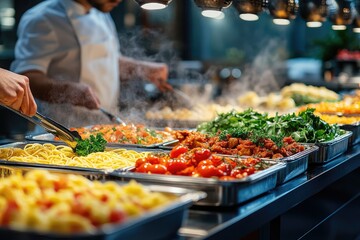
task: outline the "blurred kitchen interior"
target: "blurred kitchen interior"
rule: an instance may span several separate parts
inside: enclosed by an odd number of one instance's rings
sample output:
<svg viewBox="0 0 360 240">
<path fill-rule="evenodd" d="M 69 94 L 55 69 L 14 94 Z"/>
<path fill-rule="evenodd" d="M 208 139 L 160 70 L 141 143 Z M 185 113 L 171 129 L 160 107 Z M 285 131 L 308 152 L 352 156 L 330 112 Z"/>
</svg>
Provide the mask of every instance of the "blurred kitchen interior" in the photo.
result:
<svg viewBox="0 0 360 240">
<path fill-rule="evenodd" d="M 161 107 L 165 104 L 185 106 L 191 104 L 187 96 L 201 96 L 202 100 L 224 103 L 246 91 L 253 90 L 260 94 L 275 91 L 292 82 L 301 82 L 317 86 L 323 86 L 336 91 L 350 91 L 359 87 L 360 81 L 359 65 L 360 61 L 360 36 L 357 32 L 360 26 L 359 5 L 358 1 L 340 0 L 327 1 L 307 0 L 300 1 L 288 0 L 259 1 L 255 0 L 213 1 L 223 3 L 222 14 L 216 18 L 203 17 L 201 5 L 207 2 L 199 0 L 172 0 L 165 9 L 151 11 L 143 10 L 135 0 L 124 0 L 112 13 L 119 35 L 122 54 L 136 58 L 152 60 L 168 63 L 170 71 L 169 82 L 185 96 L 178 94 L 164 94 L 157 92 L 155 87 L 143 80 L 143 86 L 121 85 L 121 110 L 131 112 L 135 110 L 128 103 L 138 111 L 144 111 L 154 105 Z M 22 14 L 41 0 L 0 0 L 0 67 L 8 69 L 14 57 L 14 48 L 16 41 L 16 28 Z M 4 109 L 0 109 L 0 139 L 21 139 L 34 126 Z M 312 26 L 307 22 L 312 20 L 309 7 L 323 8 L 319 13 L 316 26 Z M 342 30 L 335 30 L 336 26 L 346 27 Z M 252 17 L 252 21 L 242 20 L 246 17 Z M 246 13 L 240 18 L 239 13 Z"/>
</svg>

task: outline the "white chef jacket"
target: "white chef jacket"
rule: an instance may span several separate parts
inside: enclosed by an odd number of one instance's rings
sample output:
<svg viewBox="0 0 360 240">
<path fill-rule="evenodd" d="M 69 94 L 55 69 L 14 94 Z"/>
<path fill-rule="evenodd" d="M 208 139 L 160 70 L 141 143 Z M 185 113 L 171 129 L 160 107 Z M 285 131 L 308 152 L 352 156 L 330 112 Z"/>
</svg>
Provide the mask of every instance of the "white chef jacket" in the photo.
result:
<svg viewBox="0 0 360 240">
<path fill-rule="evenodd" d="M 72 0 L 47 0 L 28 10 L 21 19 L 18 29 L 18 39 L 15 50 L 15 60 L 10 67 L 12 71 L 20 73 L 30 70 L 38 70 L 46 73 L 48 77 L 57 81 L 67 81 L 82 82 L 90 85 L 97 95 L 103 108 L 113 111 L 117 111 L 119 88 L 119 70 L 118 66 L 119 50 L 119 44 L 114 23 L 110 15 L 93 8 L 87 13 L 81 5 Z M 73 106 L 66 104 L 52 104 L 41 102 L 39 110 L 66 125 L 72 126 L 93 124 L 104 120 L 102 115 L 97 117 L 98 110 L 91 111 L 83 107 Z"/>
</svg>

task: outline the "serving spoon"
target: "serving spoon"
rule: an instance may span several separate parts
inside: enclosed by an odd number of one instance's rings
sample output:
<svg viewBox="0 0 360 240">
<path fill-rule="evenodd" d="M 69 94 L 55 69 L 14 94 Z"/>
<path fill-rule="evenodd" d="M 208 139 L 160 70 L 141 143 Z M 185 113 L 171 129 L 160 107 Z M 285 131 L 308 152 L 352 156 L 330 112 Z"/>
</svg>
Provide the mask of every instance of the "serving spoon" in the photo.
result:
<svg viewBox="0 0 360 240">
<path fill-rule="evenodd" d="M 72 131 L 67 128 L 66 127 L 47 117 L 37 112 L 36 113 L 33 117 L 30 117 L 22 113 L 21 112 L 11 108 L 0 103 L 0 105 L 4 107 L 17 114 L 33 123 L 42 127 L 48 132 L 58 137 L 73 149 L 74 153 L 77 145 L 78 141 L 82 139 L 80 135 L 77 131 Z"/>
</svg>

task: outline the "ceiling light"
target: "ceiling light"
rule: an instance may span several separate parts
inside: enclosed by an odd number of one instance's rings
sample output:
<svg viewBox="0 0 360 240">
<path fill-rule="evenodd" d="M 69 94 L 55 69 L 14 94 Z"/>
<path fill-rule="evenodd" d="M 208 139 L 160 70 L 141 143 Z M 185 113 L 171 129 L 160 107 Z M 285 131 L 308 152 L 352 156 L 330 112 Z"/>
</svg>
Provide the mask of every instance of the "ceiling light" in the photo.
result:
<svg viewBox="0 0 360 240">
<path fill-rule="evenodd" d="M 166 8 L 168 5 L 172 0 L 135 0 L 140 6 L 142 8 L 148 10 L 158 10 Z"/>
<path fill-rule="evenodd" d="M 299 4 L 299 10 L 300 16 L 308 23 L 306 23 L 308 27 L 312 27 L 312 28 L 316 27 L 320 27 L 322 26 L 322 22 L 325 22 L 328 14 L 327 4 L 326 0 L 301 0 Z"/>
<path fill-rule="evenodd" d="M 272 0 L 274 1 L 270 1 L 268 5 L 268 9 L 270 13 L 273 17 L 273 21 L 275 24 L 282 25 L 288 25 L 290 22 L 290 20 L 295 18 L 298 7 L 298 3 L 297 0 Z"/>
<path fill-rule="evenodd" d="M 263 11 L 263 1 L 261 0 L 234 0 L 234 6 L 237 10 L 241 19 L 248 21 L 255 21 L 259 19 L 258 14 Z"/>
<path fill-rule="evenodd" d="M 322 26 L 322 22 L 318 21 L 310 21 L 306 22 L 307 27 L 312 28 L 317 28 Z"/>
<path fill-rule="evenodd" d="M 352 25 L 353 27 L 353 32 L 360 33 L 360 18 L 359 14 L 357 14 L 353 21 Z"/>
<path fill-rule="evenodd" d="M 232 0 L 194 0 L 197 6 L 201 8 L 202 10 L 202 15 L 206 17 L 215 18 L 221 18 L 222 13 L 222 9 L 230 6 L 232 2 Z"/>
<path fill-rule="evenodd" d="M 353 20 L 355 13 L 354 7 L 351 0 L 344 0 L 337 2 L 333 0 L 329 6 L 329 19 L 332 23 L 332 29 L 335 30 L 345 30 L 347 25 L 351 24 Z"/>
</svg>

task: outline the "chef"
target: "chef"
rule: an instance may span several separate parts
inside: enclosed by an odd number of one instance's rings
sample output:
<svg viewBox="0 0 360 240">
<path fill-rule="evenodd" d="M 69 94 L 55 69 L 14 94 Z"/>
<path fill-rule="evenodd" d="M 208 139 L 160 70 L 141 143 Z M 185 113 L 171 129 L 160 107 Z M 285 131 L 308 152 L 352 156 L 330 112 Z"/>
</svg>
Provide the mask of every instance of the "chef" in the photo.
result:
<svg viewBox="0 0 360 240">
<path fill-rule="evenodd" d="M 114 23 L 109 12 L 121 2 L 121 0 L 47 0 L 28 10 L 21 18 L 18 29 L 18 39 L 15 50 L 15 59 L 10 69 L 26 76 L 30 79 L 30 85 L 34 95 L 39 101 L 39 107 L 41 112 L 65 125 L 75 127 L 99 123 L 103 123 L 108 120 L 97 108 L 101 107 L 116 114 L 118 104 L 120 87 L 120 75 L 122 80 L 132 80 L 135 76 L 150 80 L 162 91 L 170 90 L 171 86 L 167 83 L 168 67 L 162 63 L 139 61 L 121 55 L 119 49 L 119 43 Z"/>
</svg>

